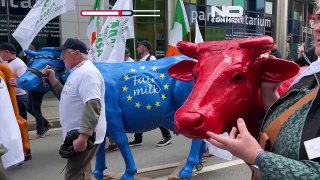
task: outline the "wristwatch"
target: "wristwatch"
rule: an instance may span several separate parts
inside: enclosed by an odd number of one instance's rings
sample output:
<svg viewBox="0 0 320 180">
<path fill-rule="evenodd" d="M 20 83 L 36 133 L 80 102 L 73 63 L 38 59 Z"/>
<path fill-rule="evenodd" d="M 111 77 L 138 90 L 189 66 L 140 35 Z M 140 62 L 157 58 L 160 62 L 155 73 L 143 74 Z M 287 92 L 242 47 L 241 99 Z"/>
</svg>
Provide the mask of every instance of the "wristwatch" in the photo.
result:
<svg viewBox="0 0 320 180">
<path fill-rule="evenodd" d="M 267 151 L 262 151 L 260 152 L 259 152 L 255 160 L 254 164 L 251 165 L 251 169 L 255 172 L 260 173 L 261 168 L 261 164 L 264 156 L 266 152 Z"/>
</svg>

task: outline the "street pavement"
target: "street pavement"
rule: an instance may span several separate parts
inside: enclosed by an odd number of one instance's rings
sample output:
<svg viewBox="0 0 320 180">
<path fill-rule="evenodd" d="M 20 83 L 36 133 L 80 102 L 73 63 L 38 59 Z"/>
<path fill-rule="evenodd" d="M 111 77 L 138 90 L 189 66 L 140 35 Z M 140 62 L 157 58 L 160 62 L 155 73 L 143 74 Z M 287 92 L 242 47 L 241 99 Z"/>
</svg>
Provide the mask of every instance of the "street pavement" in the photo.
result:
<svg viewBox="0 0 320 180">
<path fill-rule="evenodd" d="M 131 148 L 139 172 L 143 172 L 156 167 L 168 167 L 167 169 L 139 174 L 141 176 L 159 180 L 168 179 L 168 176 L 174 171 L 176 166 L 187 158 L 189 152 L 191 141 L 183 136 L 177 136 L 173 135 L 173 140 L 172 144 L 164 147 L 156 147 L 155 143 L 161 139 L 161 131 L 158 129 L 144 133 L 143 141 L 143 145 L 141 146 Z M 58 180 L 63 179 L 63 174 L 65 173 L 60 174 L 66 164 L 66 160 L 61 158 L 58 153 L 62 140 L 60 127 L 55 129 L 50 129 L 45 138 L 33 140 L 30 140 L 33 159 L 24 163 L 22 166 L 8 169 L 7 172 L 8 176 L 13 180 Z M 202 171 L 195 171 L 195 175 L 190 179 L 199 180 L 209 180 L 213 179 L 218 180 L 245 180 L 250 179 L 251 175 L 249 167 L 240 160 L 236 158 L 230 161 L 226 161 L 216 157 L 206 158 Z M 45 97 L 42 108 L 42 111 L 45 117 L 51 122 L 53 122 L 55 127 L 59 127 L 58 116 L 58 100 L 50 94 Z M 104 172 L 105 174 L 114 173 L 122 173 L 125 169 L 124 161 L 119 151 L 106 153 L 108 169 Z M 34 130 L 34 118 L 28 118 L 29 125 L 29 129 Z M 35 136 L 35 131 L 29 131 L 30 137 Z M 128 133 L 128 138 L 130 139 L 134 136 Z M 94 168 L 94 160 L 92 163 Z"/>
</svg>

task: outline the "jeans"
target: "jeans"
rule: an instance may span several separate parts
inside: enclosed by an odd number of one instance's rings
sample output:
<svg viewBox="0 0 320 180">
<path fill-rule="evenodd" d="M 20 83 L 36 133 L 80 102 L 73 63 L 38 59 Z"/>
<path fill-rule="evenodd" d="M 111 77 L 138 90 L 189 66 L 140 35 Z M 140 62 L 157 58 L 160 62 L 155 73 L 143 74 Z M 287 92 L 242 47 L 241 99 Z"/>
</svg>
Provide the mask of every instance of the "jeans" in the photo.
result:
<svg viewBox="0 0 320 180">
<path fill-rule="evenodd" d="M 45 93 L 31 90 L 31 91 L 28 92 L 28 111 L 36 120 L 36 126 L 37 134 L 41 134 L 40 135 L 44 134 L 45 128 L 49 126 L 49 121 L 43 117 L 41 110 L 41 106 L 43 99 L 43 95 L 44 97 Z"/>
<path fill-rule="evenodd" d="M 19 109 L 19 113 L 20 115 L 23 119 L 27 120 L 27 109 L 28 99 L 27 94 L 23 95 L 16 95 L 17 103 Z"/>
<path fill-rule="evenodd" d="M 169 130 L 163 127 L 159 127 L 159 128 L 161 131 L 163 137 L 166 138 L 171 138 L 171 135 Z M 136 141 L 141 141 L 141 143 L 143 138 L 142 135 L 144 133 L 135 133 L 134 136 Z"/>
</svg>

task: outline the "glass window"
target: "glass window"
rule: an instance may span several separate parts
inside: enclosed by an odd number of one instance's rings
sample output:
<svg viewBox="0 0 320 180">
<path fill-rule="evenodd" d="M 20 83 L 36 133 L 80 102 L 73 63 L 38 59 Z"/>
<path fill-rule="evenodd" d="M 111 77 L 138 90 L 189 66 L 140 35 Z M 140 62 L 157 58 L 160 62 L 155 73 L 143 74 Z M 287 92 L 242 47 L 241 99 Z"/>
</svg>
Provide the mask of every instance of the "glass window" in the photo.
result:
<svg viewBox="0 0 320 180">
<path fill-rule="evenodd" d="M 300 21 L 294 20 L 293 21 L 293 34 L 297 35 L 301 35 L 302 33 L 301 29 L 302 27 L 302 23 Z"/>
<path fill-rule="evenodd" d="M 273 12 L 273 0 L 266 0 L 265 5 L 265 12 L 266 14 L 270 14 L 270 16 Z"/>
<path fill-rule="evenodd" d="M 230 36 L 232 31 L 228 31 L 227 29 L 221 28 L 206 28 L 205 31 L 206 29 L 205 34 L 206 34 L 205 38 L 205 41 L 213 41 L 226 40 L 228 36 L 229 38 Z"/>
<path fill-rule="evenodd" d="M 244 29 L 233 29 L 232 36 L 231 38 L 234 39 L 239 39 L 244 38 Z"/>
<path fill-rule="evenodd" d="M 7 20 L 7 16 L 0 16 L 0 42 L 8 42 L 8 31 Z"/>
<path fill-rule="evenodd" d="M 272 27 L 273 17 L 271 16 L 265 15 L 264 22 L 265 31 L 270 31 L 271 32 L 273 28 Z"/>
<path fill-rule="evenodd" d="M 233 6 L 234 5 L 235 6 L 239 6 L 244 7 L 244 0 L 234 0 Z"/>
<path fill-rule="evenodd" d="M 154 0 L 135 0 L 135 4 L 134 9 L 137 10 L 153 10 L 154 8 Z M 135 17 L 135 22 L 154 22 L 154 17 Z M 138 14 L 137 12 L 136 14 Z"/>
<path fill-rule="evenodd" d="M 155 33 L 156 42 L 155 43 L 155 55 L 158 59 L 161 58 L 165 57 L 166 48 L 167 48 L 165 44 L 165 31 L 164 24 L 162 23 L 158 23 L 154 26 L 156 26 L 155 29 L 156 32 Z"/>
<path fill-rule="evenodd" d="M 135 29 L 136 37 L 136 41 L 147 40 L 151 42 L 152 46 L 152 50 L 151 51 L 153 55 L 154 53 L 155 44 L 154 46 L 155 39 L 155 35 L 154 32 L 155 32 L 154 28 L 154 24 L 152 23 L 135 23 Z M 136 57 L 139 59 L 140 59 L 140 57 Z"/>
<path fill-rule="evenodd" d="M 264 0 L 247 0 L 246 3 L 247 10 L 249 11 L 262 12 L 262 13 L 264 12 L 264 8 L 265 4 Z"/>
<path fill-rule="evenodd" d="M 165 20 L 165 5 L 164 0 L 156 0 L 156 5 L 155 9 L 158 10 L 160 10 L 160 17 L 156 17 L 155 20 L 156 18 L 156 22 L 164 22 Z M 158 12 L 157 14 L 159 14 Z"/>
<path fill-rule="evenodd" d="M 205 0 L 190 0 L 190 3 L 194 3 L 200 5 L 205 5 Z"/>
<path fill-rule="evenodd" d="M 7 7 L 6 4 L 7 6 L 7 1 L 0 1 L 0 14 L 6 15 L 7 13 Z"/>
<path fill-rule="evenodd" d="M 303 20 L 302 17 L 303 13 L 302 15 L 303 11 L 303 3 L 299 2 L 295 2 L 294 4 L 293 19 L 296 20 L 302 21 Z"/>
<path fill-rule="evenodd" d="M 261 28 L 264 28 L 265 26 L 269 26 L 268 20 L 267 22 L 264 18 L 264 14 L 253 13 L 251 12 L 247 12 L 245 16 L 245 19 L 246 29 L 257 30 Z"/>
<path fill-rule="evenodd" d="M 36 0 L 27 0 L 29 1 L 23 0 L 15 0 L 13 1 L 8 1 L 10 2 L 9 7 L 9 13 L 12 15 L 26 15 L 28 13 L 35 3 Z"/>
<path fill-rule="evenodd" d="M 196 19 L 198 20 L 198 24 L 201 26 L 205 26 L 206 22 L 207 19 L 205 9 L 206 11 L 205 6 L 189 5 L 191 6 L 187 6 L 186 9 L 190 7 L 190 9 L 189 13 L 186 14 L 189 16 L 189 22 L 190 26 L 194 25 L 194 23 Z"/>
<path fill-rule="evenodd" d="M 207 0 L 207 5 L 220 6 L 232 6 L 232 0 Z"/>
</svg>

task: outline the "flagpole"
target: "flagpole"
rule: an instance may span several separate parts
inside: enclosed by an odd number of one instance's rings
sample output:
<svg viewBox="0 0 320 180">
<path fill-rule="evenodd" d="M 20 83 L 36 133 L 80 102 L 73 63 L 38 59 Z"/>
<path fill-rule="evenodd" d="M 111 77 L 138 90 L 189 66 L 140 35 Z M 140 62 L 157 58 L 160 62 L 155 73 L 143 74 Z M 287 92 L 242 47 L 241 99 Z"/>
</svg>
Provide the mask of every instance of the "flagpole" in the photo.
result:
<svg viewBox="0 0 320 180">
<path fill-rule="evenodd" d="M 75 26 L 76 38 L 80 38 L 79 35 L 79 29 L 78 25 L 79 27 L 78 16 L 78 6 L 77 1 L 78 0 L 74 1 L 75 5 L 74 16 Z"/>
</svg>

